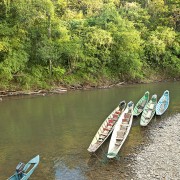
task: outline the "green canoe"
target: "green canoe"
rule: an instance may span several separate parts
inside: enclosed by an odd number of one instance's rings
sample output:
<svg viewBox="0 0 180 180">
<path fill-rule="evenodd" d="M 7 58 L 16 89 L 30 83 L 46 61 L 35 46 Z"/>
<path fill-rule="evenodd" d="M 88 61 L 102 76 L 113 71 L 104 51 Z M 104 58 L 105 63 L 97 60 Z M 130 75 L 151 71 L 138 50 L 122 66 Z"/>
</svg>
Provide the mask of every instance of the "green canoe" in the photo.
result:
<svg viewBox="0 0 180 180">
<path fill-rule="evenodd" d="M 154 115 L 156 111 L 157 100 L 157 96 L 158 95 L 154 94 L 151 99 L 146 105 L 141 116 L 140 123 L 141 126 L 147 126 L 149 122 L 150 122 Z"/>
<path fill-rule="evenodd" d="M 143 110 L 145 106 L 149 100 L 149 92 L 148 91 L 144 93 L 146 94 L 143 95 L 143 97 L 141 97 L 139 101 L 137 103 L 134 108 L 133 113 L 134 116 L 138 116 L 140 113 L 141 115 L 141 113 Z"/>
</svg>

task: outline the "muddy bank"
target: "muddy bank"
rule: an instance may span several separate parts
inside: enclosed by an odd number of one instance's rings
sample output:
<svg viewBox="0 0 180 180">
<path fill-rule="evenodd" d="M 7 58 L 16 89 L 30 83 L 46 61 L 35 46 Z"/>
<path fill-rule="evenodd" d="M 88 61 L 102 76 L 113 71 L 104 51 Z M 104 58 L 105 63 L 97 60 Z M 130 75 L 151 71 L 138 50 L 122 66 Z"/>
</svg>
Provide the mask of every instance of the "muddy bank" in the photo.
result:
<svg viewBox="0 0 180 180">
<path fill-rule="evenodd" d="M 58 94 L 73 90 L 81 90 L 98 89 L 104 89 L 113 87 L 118 86 L 124 85 L 129 83 L 119 82 L 115 84 L 114 84 L 98 86 L 88 85 L 83 85 L 79 84 L 67 86 L 67 85 L 62 86 L 58 87 L 52 87 L 51 89 L 47 89 L 29 90 L 1 90 L 0 93 L 0 100 L 1 102 L 3 98 L 11 96 L 15 96 L 30 95 L 36 96 L 37 95 L 41 95 L 43 96 L 51 94 Z"/>
<path fill-rule="evenodd" d="M 3 98 L 11 96 L 15 96 L 30 95 L 40 95 L 44 96 L 48 94 L 57 94 L 67 92 L 67 89 L 63 87 L 59 88 L 54 88 L 50 90 L 33 90 L 35 91 L 31 90 L 13 91 L 14 90 L 10 91 L 0 91 L 0 100 L 1 102 Z"/>
<path fill-rule="evenodd" d="M 171 78 L 167 79 L 159 79 L 140 81 L 134 81 L 122 82 L 110 83 L 110 82 L 103 84 L 105 83 L 103 83 L 99 85 L 83 84 L 65 85 L 60 86 L 56 87 L 52 87 L 51 89 L 42 89 L 32 90 L 34 89 L 26 90 L 0 90 L 0 101 L 2 101 L 4 97 L 15 96 L 32 95 L 34 96 L 39 95 L 43 96 L 51 94 L 58 94 L 63 93 L 69 91 L 77 90 L 81 90 L 100 89 L 106 89 L 114 87 L 117 87 L 125 85 L 134 84 L 145 84 L 152 83 L 167 82 L 180 81 L 180 79 L 174 79 Z"/>
<path fill-rule="evenodd" d="M 178 114 L 174 116 L 164 120 L 159 123 L 156 127 L 151 127 L 153 128 L 149 130 L 149 136 L 148 134 L 149 141 L 150 141 L 148 145 L 144 146 L 141 150 L 139 148 L 139 152 L 133 154 L 132 161 L 132 163 L 130 163 L 132 175 L 133 179 L 144 179 L 148 180 L 159 179 L 166 179 L 164 180 L 174 179 L 172 180 L 180 179 L 180 114 Z"/>
</svg>

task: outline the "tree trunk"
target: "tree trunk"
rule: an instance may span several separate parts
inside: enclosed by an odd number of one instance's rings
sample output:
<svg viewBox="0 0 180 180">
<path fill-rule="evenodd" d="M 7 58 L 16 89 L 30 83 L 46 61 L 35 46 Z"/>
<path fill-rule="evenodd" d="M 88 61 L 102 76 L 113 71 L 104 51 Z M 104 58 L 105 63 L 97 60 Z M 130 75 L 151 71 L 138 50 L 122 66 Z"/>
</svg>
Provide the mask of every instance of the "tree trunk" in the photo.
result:
<svg viewBox="0 0 180 180">
<path fill-rule="evenodd" d="M 50 41 L 51 37 L 51 17 L 49 13 L 47 13 L 48 21 L 48 38 Z M 53 60 L 49 59 L 49 72 L 50 78 L 52 75 L 52 61 Z"/>
</svg>

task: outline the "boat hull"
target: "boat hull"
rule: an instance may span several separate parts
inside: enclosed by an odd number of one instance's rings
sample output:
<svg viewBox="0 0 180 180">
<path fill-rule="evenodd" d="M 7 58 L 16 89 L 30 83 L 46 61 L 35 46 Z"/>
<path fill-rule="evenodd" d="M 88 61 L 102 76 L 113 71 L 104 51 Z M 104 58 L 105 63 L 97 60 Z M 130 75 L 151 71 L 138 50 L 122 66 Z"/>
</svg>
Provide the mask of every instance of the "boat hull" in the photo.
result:
<svg viewBox="0 0 180 180">
<path fill-rule="evenodd" d="M 112 158 L 116 157 L 118 153 L 125 141 L 130 131 L 132 125 L 133 115 L 133 109 L 134 105 L 133 102 L 129 102 L 125 110 L 119 118 L 117 123 L 116 124 L 112 134 L 108 150 L 107 158 Z"/>
<path fill-rule="evenodd" d="M 156 115 L 160 115 L 164 114 L 167 109 L 169 105 L 170 98 L 169 97 L 169 92 L 170 91 L 166 90 L 161 97 L 158 102 L 156 108 Z"/>
<path fill-rule="evenodd" d="M 8 180 L 25 180 L 29 179 L 29 178 L 32 174 L 38 165 L 39 163 L 40 158 L 38 154 L 37 156 L 32 159 L 25 165 L 23 169 L 23 173 L 20 175 L 19 176 L 16 171 Z M 34 166 L 32 167 L 31 168 L 29 171 L 30 166 Z"/>
<path fill-rule="evenodd" d="M 142 95 L 144 96 L 140 98 L 140 99 L 135 106 L 133 110 L 133 115 L 136 116 L 140 115 L 143 111 L 146 104 L 148 103 L 149 99 L 149 92 L 148 91 L 144 93 L 146 94 Z"/>
<path fill-rule="evenodd" d="M 125 108 L 126 103 L 124 102 L 126 101 L 123 101 L 119 104 L 122 104 L 122 106 L 120 109 L 119 106 L 107 117 L 98 130 L 91 143 L 87 150 L 91 153 L 93 153 L 102 145 L 112 132 L 116 123 L 118 119 L 121 115 Z"/>
<path fill-rule="evenodd" d="M 151 99 L 147 104 L 145 107 L 141 116 L 140 123 L 141 126 L 147 126 L 152 119 L 155 114 L 157 102 L 157 96 L 158 95 L 154 94 Z"/>
</svg>

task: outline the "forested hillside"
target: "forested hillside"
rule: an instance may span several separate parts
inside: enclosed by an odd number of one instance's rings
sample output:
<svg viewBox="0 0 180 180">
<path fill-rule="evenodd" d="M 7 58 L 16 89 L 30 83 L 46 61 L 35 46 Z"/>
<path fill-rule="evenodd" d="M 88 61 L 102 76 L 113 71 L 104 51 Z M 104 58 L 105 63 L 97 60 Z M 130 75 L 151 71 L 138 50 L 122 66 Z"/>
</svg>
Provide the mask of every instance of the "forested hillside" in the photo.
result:
<svg viewBox="0 0 180 180">
<path fill-rule="evenodd" d="M 96 85 L 122 81 L 139 81 L 154 76 L 158 74 L 165 77 L 180 77 L 180 36 L 179 32 L 180 28 L 180 4 L 178 0 L 95 0 L 0 0 L 0 89 L 24 89 L 47 88 L 56 85 L 72 85 L 76 84 L 87 85 Z"/>
</svg>

